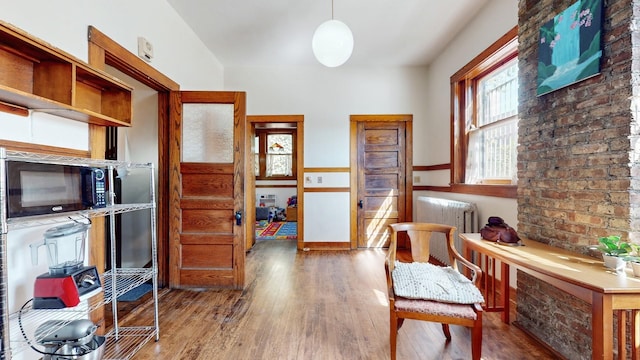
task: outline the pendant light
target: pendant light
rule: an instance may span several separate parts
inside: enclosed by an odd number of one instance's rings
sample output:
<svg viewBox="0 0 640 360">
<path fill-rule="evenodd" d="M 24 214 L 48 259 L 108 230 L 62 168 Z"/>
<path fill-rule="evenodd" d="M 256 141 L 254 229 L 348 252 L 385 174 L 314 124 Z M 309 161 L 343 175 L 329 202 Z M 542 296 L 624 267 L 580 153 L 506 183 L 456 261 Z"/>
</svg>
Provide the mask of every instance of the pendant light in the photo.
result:
<svg viewBox="0 0 640 360">
<path fill-rule="evenodd" d="M 336 67 L 345 63 L 350 57 L 352 53 L 354 44 L 352 32 L 347 25 L 340 21 L 334 19 L 333 12 L 333 0 L 332 1 L 332 15 L 331 19 L 321 24 L 316 30 L 313 36 L 312 43 L 313 52 L 317 60 L 322 64 L 328 67 Z"/>
</svg>

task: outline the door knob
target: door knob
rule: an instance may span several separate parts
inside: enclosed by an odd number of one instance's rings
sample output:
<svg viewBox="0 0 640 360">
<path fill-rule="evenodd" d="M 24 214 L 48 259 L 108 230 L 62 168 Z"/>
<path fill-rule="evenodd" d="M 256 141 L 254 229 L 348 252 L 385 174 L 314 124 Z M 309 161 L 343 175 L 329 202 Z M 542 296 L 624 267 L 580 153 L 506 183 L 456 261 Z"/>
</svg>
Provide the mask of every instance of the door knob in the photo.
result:
<svg viewBox="0 0 640 360">
<path fill-rule="evenodd" d="M 361 210 L 363 207 L 363 200 L 359 200 L 358 205 L 358 206 Z"/>
<path fill-rule="evenodd" d="M 235 217 L 236 225 L 238 225 L 238 226 L 242 224 L 242 215 L 241 211 L 237 211 L 235 214 Z"/>
</svg>

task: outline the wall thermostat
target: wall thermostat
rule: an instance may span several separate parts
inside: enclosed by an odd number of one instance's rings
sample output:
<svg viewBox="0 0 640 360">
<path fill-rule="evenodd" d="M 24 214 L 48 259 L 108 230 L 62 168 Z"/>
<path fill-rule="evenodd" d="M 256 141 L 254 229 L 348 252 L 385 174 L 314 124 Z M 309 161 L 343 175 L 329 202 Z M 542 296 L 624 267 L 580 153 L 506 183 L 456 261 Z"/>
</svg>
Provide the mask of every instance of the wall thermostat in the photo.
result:
<svg viewBox="0 0 640 360">
<path fill-rule="evenodd" d="M 148 62 L 150 62 L 153 57 L 153 45 L 146 39 L 142 37 L 138 37 L 138 55 L 143 59 Z"/>
</svg>

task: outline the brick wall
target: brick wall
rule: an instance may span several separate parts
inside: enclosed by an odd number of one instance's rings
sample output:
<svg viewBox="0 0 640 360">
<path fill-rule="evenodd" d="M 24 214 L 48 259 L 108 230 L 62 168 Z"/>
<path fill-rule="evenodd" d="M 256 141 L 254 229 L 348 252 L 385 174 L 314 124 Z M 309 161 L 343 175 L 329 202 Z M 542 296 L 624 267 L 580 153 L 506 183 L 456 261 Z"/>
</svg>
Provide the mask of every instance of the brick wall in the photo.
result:
<svg viewBox="0 0 640 360">
<path fill-rule="evenodd" d="M 638 37 L 635 18 L 640 8 L 640 0 L 604 0 L 602 43 L 603 53 L 601 74 L 545 95 L 536 96 L 537 59 L 540 27 L 577 0 L 519 0 L 519 94 L 520 102 L 518 176 L 518 231 L 526 237 L 576 252 L 597 256 L 588 246 L 596 244 L 599 236 L 617 234 L 640 242 L 639 183 L 630 177 L 639 173 L 639 161 L 634 154 L 634 148 L 640 147 L 635 112 L 630 111 L 640 79 L 637 73 L 632 76 L 632 68 L 637 72 L 640 68 L 635 61 L 640 50 L 632 48 L 632 39 Z M 576 299 L 568 299 L 566 294 L 519 271 L 517 322 L 570 359 L 590 358 L 590 315 L 587 306 Z"/>
<path fill-rule="evenodd" d="M 578 358 L 591 359 L 591 305 L 566 293 L 544 282 L 538 281 L 526 273 L 518 272 L 518 289 L 517 302 L 518 324 L 524 327 L 532 334 L 543 340 L 556 351 L 562 354 L 566 354 L 567 358 Z M 581 349 L 577 353 L 575 349 Z"/>
</svg>

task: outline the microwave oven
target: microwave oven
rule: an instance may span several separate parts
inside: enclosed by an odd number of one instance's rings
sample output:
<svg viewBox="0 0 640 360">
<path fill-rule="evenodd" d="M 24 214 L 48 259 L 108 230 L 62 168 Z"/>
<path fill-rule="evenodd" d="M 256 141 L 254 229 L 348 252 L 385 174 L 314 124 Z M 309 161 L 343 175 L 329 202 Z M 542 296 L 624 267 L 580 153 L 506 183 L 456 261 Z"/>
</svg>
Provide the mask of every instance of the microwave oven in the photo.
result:
<svg viewBox="0 0 640 360">
<path fill-rule="evenodd" d="M 8 218 L 51 214 L 105 207 L 106 203 L 106 182 L 104 169 L 84 166 L 29 162 L 21 161 L 6 161 L 7 214 Z"/>
</svg>

